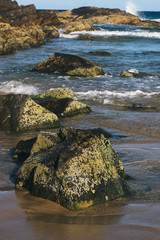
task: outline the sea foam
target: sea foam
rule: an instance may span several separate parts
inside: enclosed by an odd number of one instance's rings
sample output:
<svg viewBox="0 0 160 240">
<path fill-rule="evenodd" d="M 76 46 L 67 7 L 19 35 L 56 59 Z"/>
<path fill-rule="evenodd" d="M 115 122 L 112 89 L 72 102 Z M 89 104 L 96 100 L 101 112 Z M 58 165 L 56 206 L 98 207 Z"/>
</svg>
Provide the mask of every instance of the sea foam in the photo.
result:
<svg viewBox="0 0 160 240">
<path fill-rule="evenodd" d="M 160 92 L 154 92 L 148 93 L 150 92 L 144 92 L 140 90 L 132 91 L 121 91 L 123 92 L 104 90 L 106 91 L 91 90 L 90 91 L 84 92 L 77 92 L 76 94 L 76 98 L 79 100 L 90 100 L 94 101 L 101 102 L 104 104 L 110 104 L 116 100 L 124 99 L 142 99 L 156 97 L 160 97 Z"/>
<path fill-rule="evenodd" d="M 6 93 L 23 94 L 33 95 L 37 95 L 39 93 L 39 89 L 31 85 L 18 82 L 19 81 L 11 81 L 9 82 L 4 82 L 0 84 L 0 91 Z"/>
<path fill-rule="evenodd" d="M 138 30 L 126 31 L 122 31 L 118 30 L 114 31 L 105 30 L 91 31 L 79 31 L 73 32 L 69 34 L 67 34 L 61 33 L 60 36 L 62 38 L 75 39 L 80 35 L 89 35 L 95 37 L 102 37 L 106 38 L 111 37 L 132 37 L 143 38 L 160 39 L 160 32 L 151 32 L 147 30 L 143 30 L 137 29 Z"/>
</svg>

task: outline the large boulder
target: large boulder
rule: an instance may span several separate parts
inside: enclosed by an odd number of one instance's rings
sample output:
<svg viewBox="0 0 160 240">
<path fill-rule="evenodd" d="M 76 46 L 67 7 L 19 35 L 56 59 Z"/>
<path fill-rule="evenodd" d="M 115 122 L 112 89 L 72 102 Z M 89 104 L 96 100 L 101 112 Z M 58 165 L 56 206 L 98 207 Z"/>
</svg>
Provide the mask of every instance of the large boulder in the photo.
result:
<svg viewBox="0 0 160 240">
<path fill-rule="evenodd" d="M 32 195 L 33 195 L 48 199 L 58 203 L 67 208 L 75 210 L 84 208 L 120 197 L 128 195 L 130 190 L 124 179 L 125 175 L 122 162 L 115 151 L 112 148 L 110 142 L 105 138 L 109 135 L 101 129 L 85 130 L 78 130 L 72 128 L 60 129 L 59 133 L 41 132 L 36 139 L 29 141 L 30 146 L 27 151 L 27 154 L 30 155 L 19 169 L 16 175 L 15 180 L 16 188 L 20 188 L 24 187 L 28 189 Z M 24 142 L 15 148 L 14 156 L 20 160 L 25 152 Z"/>
<path fill-rule="evenodd" d="M 69 90 L 63 89 L 57 89 L 40 95 L 38 95 L 35 99 L 35 101 L 40 105 L 52 112 L 56 114 L 57 116 L 62 117 L 66 117 L 73 116 L 79 114 L 87 113 L 91 112 L 91 107 L 86 104 L 82 103 L 79 101 L 72 99 L 75 95 L 75 93 Z"/>
<path fill-rule="evenodd" d="M 0 127 L 2 130 L 17 131 L 33 130 L 37 129 L 41 129 L 52 128 L 60 126 L 60 123 L 58 118 L 55 114 L 51 112 L 39 105 L 35 102 L 28 96 L 19 94 L 19 95 L 10 94 L 8 95 L 1 95 L 0 98 Z"/>
<path fill-rule="evenodd" d="M 60 73 L 69 75 L 82 76 L 91 76 L 104 75 L 105 73 L 101 67 L 95 65 L 90 61 L 80 56 L 75 55 L 58 53 L 54 53 L 48 59 L 37 64 L 32 70 L 46 73 L 55 73 L 60 74 Z"/>
</svg>

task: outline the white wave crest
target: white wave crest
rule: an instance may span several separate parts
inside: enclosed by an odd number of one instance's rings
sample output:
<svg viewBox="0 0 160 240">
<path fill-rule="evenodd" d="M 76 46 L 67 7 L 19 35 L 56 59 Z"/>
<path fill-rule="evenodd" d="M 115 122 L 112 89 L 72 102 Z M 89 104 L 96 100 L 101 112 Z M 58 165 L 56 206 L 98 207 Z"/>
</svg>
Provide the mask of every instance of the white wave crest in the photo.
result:
<svg viewBox="0 0 160 240">
<path fill-rule="evenodd" d="M 128 72 L 133 73 L 138 73 L 140 72 L 136 69 L 129 69 Z"/>
<path fill-rule="evenodd" d="M 150 19 L 153 21 L 160 22 L 160 19 Z"/>
<path fill-rule="evenodd" d="M 85 100 L 101 101 L 102 102 L 105 104 L 110 103 L 113 101 L 111 100 L 120 99 L 137 99 L 146 98 L 155 97 L 160 95 L 160 92 L 156 92 L 148 93 L 146 91 L 146 93 L 140 90 L 132 91 L 124 91 L 124 92 L 108 91 L 109 90 L 101 91 L 95 90 L 91 90 L 87 92 L 77 92 L 76 94 L 76 98 L 80 100 L 84 99 Z"/>
<path fill-rule="evenodd" d="M 62 38 L 75 39 L 80 35 L 89 35 L 95 37 L 129 37 L 149 38 L 154 39 L 160 39 L 160 32 L 150 32 L 146 30 L 127 31 L 113 31 L 103 30 L 99 30 L 97 31 L 79 31 L 73 32 L 69 34 L 63 34 L 65 33 L 60 34 L 61 39 Z"/>
<path fill-rule="evenodd" d="M 0 84 L 0 91 L 6 93 L 24 94 L 33 95 L 37 95 L 39 92 L 38 88 L 35 87 L 31 85 L 18 82 L 19 81 L 11 81 L 9 82 L 4 82 Z"/>
<path fill-rule="evenodd" d="M 138 16 L 138 9 L 136 5 L 133 1 L 128 1 L 126 4 L 126 12 L 130 13 L 134 15 Z"/>
</svg>

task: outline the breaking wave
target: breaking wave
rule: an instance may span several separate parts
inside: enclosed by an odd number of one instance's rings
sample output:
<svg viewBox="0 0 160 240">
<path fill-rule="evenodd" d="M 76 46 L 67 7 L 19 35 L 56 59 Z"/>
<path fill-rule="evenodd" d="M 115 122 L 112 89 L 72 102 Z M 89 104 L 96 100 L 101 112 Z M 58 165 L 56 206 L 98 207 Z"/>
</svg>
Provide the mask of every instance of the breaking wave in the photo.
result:
<svg viewBox="0 0 160 240">
<path fill-rule="evenodd" d="M 4 82 L 0 84 L 0 91 L 4 93 L 7 93 L 22 94 L 35 95 L 39 93 L 39 89 L 31 85 L 18 82 L 19 81 L 11 81 L 9 82 Z"/>
<path fill-rule="evenodd" d="M 93 101 L 101 103 L 105 105 L 123 106 L 134 107 L 132 106 L 140 107 L 140 106 L 144 108 L 153 107 L 159 108 L 159 104 L 160 92 L 151 92 L 153 93 L 146 92 L 146 93 L 140 90 L 132 91 L 126 91 L 122 92 L 110 91 L 107 90 L 103 91 L 91 90 L 92 91 L 84 92 L 77 92 L 76 94 L 76 98 L 79 100 L 86 100 Z"/>
<path fill-rule="evenodd" d="M 156 39 L 160 39 L 160 32 L 151 32 L 147 30 L 143 30 L 137 29 L 138 30 L 126 31 L 122 31 L 118 30 L 114 31 L 105 30 L 91 31 L 79 31 L 73 32 L 69 34 L 66 34 L 62 32 L 60 33 L 60 37 L 62 38 L 75 39 L 80 35 L 89 35 L 93 37 L 127 37 L 145 38 Z"/>
</svg>

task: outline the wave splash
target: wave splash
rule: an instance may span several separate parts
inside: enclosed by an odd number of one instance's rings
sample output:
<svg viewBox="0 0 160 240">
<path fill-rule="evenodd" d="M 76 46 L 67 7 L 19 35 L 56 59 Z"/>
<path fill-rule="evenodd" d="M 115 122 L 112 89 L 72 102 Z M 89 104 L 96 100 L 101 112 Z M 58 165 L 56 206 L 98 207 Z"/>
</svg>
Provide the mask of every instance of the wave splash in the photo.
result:
<svg viewBox="0 0 160 240">
<path fill-rule="evenodd" d="M 140 107 L 145 109 L 150 108 L 155 108 L 159 109 L 159 104 L 160 92 L 154 92 L 148 93 L 150 92 L 144 92 L 140 90 L 119 92 L 106 90 L 102 91 L 95 90 L 91 90 L 87 92 L 77 92 L 76 94 L 76 98 L 79 100 L 86 100 L 93 101 L 104 104 L 105 105 L 119 106 L 124 107 L 133 107 L 138 108 Z"/>
<path fill-rule="evenodd" d="M 134 2 L 130 1 L 129 0 L 126 4 L 126 12 L 134 15 L 138 16 L 138 9 Z"/>
<path fill-rule="evenodd" d="M 139 29 L 131 30 L 111 30 L 103 29 L 103 25 L 101 29 L 102 30 L 94 31 L 78 31 L 72 32 L 68 34 L 63 33 L 62 31 L 60 34 L 60 38 L 72 39 L 76 39 L 77 38 L 81 35 L 89 35 L 92 37 L 102 37 L 104 38 L 115 37 L 140 38 L 158 39 L 160 39 L 160 32 L 156 31 L 152 31 Z"/>
<path fill-rule="evenodd" d="M 18 82 L 19 81 L 11 81 L 9 82 L 4 82 L 0 84 L 0 91 L 6 93 L 22 94 L 33 95 L 37 95 L 39 93 L 39 89 L 31 85 Z"/>
</svg>

